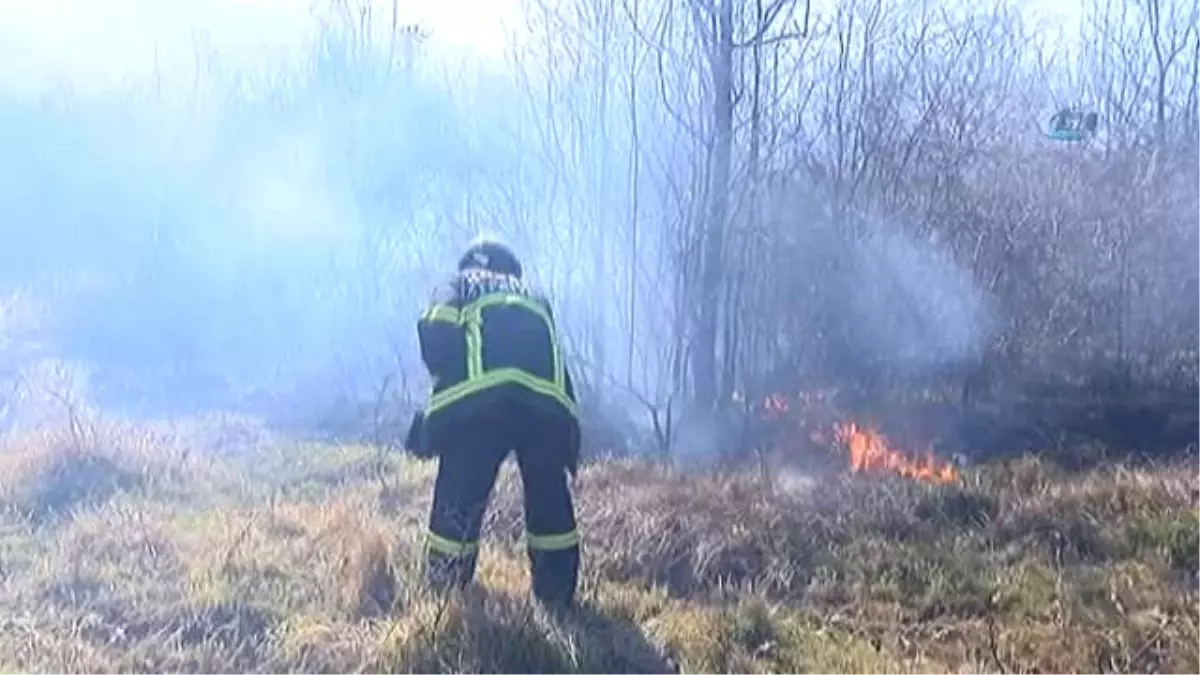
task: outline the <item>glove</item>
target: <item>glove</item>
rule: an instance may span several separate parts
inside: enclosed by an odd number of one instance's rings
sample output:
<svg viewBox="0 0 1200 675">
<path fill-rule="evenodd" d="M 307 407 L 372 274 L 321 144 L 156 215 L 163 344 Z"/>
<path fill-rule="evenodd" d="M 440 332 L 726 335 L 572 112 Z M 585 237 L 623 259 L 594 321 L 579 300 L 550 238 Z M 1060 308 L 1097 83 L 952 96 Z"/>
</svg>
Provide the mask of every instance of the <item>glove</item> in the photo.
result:
<svg viewBox="0 0 1200 675">
<path fill-rule="evenodd" d="M 404 444 L 406 451 L 416 457 L 424 459 L 432 458 L 433 455 L 426 446 L 423 430 L 424 411 L 419 410 L 414 413 Z"/>
</svg>

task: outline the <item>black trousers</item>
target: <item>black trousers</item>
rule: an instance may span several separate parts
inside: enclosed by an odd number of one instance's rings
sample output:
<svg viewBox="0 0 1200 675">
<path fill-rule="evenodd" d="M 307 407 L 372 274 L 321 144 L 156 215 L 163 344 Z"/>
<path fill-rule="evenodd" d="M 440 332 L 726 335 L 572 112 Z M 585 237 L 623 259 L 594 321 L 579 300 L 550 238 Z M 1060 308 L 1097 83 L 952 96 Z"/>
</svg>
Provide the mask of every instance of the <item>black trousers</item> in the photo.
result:
<svg viewBox="0 0 1200 675">
<path fill-rule="evenodd" d="M 498 471 L 510 451 L 515 452 L 523 486 L 527 549 L 531 565 L 533 593 L 541 602 L 557 605 L 571 605 L 577 586 L 580 551 L 573 504 L 566 473 L 566 447 L 571 429 L 561 420 L 530 409 L 517 401 L 496 404 L 465 419 L 456 420 L 441 447 L 427 537 L 426 566 L 428 579 L 436 589 L 465 585 L 473 578 L 477 560 L 480 531 Z"/>
</svg>

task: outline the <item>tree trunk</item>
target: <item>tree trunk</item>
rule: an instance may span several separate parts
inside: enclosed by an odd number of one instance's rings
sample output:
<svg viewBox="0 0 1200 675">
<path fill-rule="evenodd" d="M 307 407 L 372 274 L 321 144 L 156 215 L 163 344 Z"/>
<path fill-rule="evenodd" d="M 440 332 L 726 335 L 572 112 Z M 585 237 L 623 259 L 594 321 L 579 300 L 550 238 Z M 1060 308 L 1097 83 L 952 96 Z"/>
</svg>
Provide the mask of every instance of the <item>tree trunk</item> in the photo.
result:
<svg viewBox="0 0 1200 675">
<path fill-rule="evenodd" d="M 712 112 L 713 124 L 713 147 L 710 157 L 711 166 L 708 211 L 702 238 L 702 265 L 700 283 L 701 302 L 692 361 L 695 401 L 698 411 L 712 411 L 716 409 L 718 394 L 718 342 L 720 299 L 724 276 L 724 255 L 725 231 L 729 207 L 729 183 L 731 170 L 733 125 L 733 0 L 720 0 L 717 10 L 716 30 L 710 62 L 713 90 Z"/>
</svg>

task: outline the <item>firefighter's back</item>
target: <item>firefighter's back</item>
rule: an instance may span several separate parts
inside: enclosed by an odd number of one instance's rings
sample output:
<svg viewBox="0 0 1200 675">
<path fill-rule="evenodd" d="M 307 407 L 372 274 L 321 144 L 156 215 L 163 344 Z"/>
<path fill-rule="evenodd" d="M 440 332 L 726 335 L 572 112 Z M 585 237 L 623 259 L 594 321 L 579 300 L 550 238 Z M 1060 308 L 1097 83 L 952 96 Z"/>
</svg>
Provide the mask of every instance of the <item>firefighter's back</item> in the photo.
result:
<svg viewBox="0 0 1200 675">
<path fill-rule="evenodd" d="M 518 277 L 479 269 L 469 269 L 458 273 L 451 282 L 454 308 L 464 337 L 461 357 L 446 377 L 439 378 L 426 414 L 432 427 L 461 424 L 500 408 L 537 419 L 544 418 L 555 427 L 575 419 L 574 392 L 563 356 L 552 311 L 545 297 Z"/>
</svg>

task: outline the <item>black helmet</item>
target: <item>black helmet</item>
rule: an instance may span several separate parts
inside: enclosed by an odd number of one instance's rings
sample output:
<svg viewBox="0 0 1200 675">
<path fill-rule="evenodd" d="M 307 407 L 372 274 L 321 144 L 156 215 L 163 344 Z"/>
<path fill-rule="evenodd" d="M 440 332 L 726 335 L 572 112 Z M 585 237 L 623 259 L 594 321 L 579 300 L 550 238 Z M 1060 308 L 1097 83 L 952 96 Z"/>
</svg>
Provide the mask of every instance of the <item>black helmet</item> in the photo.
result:
<svg viewBox="0 0 1200 675">
<path fill-rule="evenodd" d="M 474 241 L 460 259 L 458 263 L 458 270 L 479 269 L 521 278 L 523 273 L 522 265 L 512 251 L 504 244 L 494 239 L 481 237 Z"/>
</svg>

